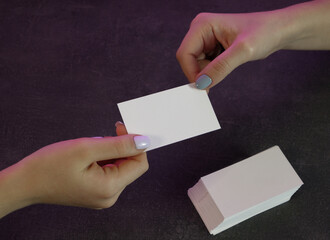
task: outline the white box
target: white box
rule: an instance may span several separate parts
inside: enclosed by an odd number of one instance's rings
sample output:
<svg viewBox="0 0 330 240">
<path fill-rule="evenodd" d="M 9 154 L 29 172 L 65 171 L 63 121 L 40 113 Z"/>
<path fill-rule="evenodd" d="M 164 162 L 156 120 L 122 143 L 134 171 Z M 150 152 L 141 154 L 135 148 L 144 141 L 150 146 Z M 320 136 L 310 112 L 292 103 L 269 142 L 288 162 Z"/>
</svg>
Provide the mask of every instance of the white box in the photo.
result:
<svg viewBox="0 0 330 240">
<path fill-rule="evenodd" d="M 269 149 L 237 163 L 203 177 L 199 180 L 197 184 L 188 190 L 188 194 L 198 212 L 210 233 L 214 235 L 231 227 L 255 215 L 288 201 L 291 197 L 300 187 L 303 183 L 278 146 Z"/>
</svg>

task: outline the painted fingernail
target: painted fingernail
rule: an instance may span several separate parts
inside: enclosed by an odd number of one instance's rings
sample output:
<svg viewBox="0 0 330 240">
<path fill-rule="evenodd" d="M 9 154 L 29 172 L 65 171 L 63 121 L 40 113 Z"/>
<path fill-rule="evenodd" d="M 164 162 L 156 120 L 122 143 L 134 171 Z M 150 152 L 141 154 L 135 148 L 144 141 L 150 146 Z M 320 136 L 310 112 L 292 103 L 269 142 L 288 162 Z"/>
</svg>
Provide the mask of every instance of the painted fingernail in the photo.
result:
<svg viewBox="0 0 330 240">
<path fill-rule="evenodd" d="M 211 85 L 212 81 L 212 79 L 208 76 L 204 74 L 205 75 L 201 75 L 196 81 L 196 88 L 200 89 L 204 89 Z"/>
<path fill-rule="evenodd" d="M 96 138 L 96 139 L 100 138 L 104 138 L 101 136 L 95 136 L 97 137 L 93 137 L 91 138 Z"/>
<path fill-rule="evenodd" d="M 135 144 L 137 149 L 145 149 L 149 147 L 150 145 L 150 141 L 149 137 L 145 136 L 135 136 L 134 139 Z"/>
<path fill-rule="evenodd" d="M 125 124 L 120 121 L 118 121 L 115 123 L 115 127 L 118 127 L 119 125 L 123 125 Z"/>
</svg>

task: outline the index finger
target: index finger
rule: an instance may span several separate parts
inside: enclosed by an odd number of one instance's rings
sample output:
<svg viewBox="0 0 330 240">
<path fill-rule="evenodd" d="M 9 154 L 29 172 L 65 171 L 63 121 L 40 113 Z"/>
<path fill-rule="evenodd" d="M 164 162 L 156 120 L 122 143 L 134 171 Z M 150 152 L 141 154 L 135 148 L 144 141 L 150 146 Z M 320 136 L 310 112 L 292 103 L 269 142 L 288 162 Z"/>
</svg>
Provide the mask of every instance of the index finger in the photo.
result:
<svg viewBox="0 0 330 240">
<path fill-rule="evenodd" d="M 112 159 L 120 159 L 138 155 L 144 151 L 150 146 L 150 139 L 146 136 L 135 135 L 129 134 L 115 137 L 99 138 L 80 139 L 79 142 L 80 144 L 77 145 L 76 150 L 85 160 L 89 164 L 96 161 L 100 161 Z"/>
<path fill-rule="evenodd" d="M 199 66 L 197 60 L 198 56 L 203 53 L 203 45 L 202 38 L 199 36 L 200 35 L 190 28 L 188 32 L 184 38 L 176 54 L 177 59 L 181 67 L 183 72 L 190 82 L 194 82 L 195 78 L 195 77 L 199 72 L 200 71 Z"/>
<path fill-rule="evenodd" d="M 176 56 L 179 63 L 184 73 L 190 82 L 195 82 L 195 78 L 201 70 L 197 60 L 201 60 L 199 56 L 204 56 L 205 59 L 205 55 L 213 50 L 217 44 L 217 40 L 213 33 L 212 26 L 211 24 L 205 23 L 204 24 L 205 20 L 201 21 L 197 20 L 192 22 L 192 24 L 188 32 L 184 38 L 177 52 Z"/>
<path fill-rule="evenodd" d="M 145 152 L 141 153 L 141 154 L 131 157 L 125 159 L 117 160 L 114 164 L 105 166 L 103 168 L 106 174 L 106 178 L 107 178 L 109 183 L 116 187 L 115 191 L 124 188 L 138 178 L 149 169 L 149 165 L 147 160 L 147 156 Z"/>
</svg>

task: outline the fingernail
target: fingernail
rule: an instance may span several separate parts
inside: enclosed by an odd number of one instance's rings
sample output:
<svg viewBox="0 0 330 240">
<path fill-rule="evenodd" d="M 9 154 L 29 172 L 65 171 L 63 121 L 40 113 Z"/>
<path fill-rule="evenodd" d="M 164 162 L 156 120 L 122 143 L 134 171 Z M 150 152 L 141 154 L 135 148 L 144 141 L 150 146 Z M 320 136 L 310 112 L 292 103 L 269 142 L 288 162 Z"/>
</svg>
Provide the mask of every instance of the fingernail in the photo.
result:
<svg viewBox="0 0 330 240">
<path fill-rule="evenodd" d="M 120 125 L 124 125 L 121 121 L 117 121 L 115 124 L 115 127 L 118 127 Z"/>
<path fill-rule="evenodd" d="M 205 75 L 201 75 L 196 81 L 196 88 L 200 89 L 204 89 L 211 85 L 212 81 L 212 79 L 208 76 L 204 74 Z"/>
<path fill-rule="evenodd" d="M 149 147 L 150 145 L 150 141 L 149 137 L 145 136 L 135 136 L 134 139 L 135 144 L 137 149 L 145 149 Z"/>
<path fill-rule="evenodd" d="M 96 136 L 98 137 L 91 137 L 94 138 L 104 138 L 100 136 Z"/>
</svg>

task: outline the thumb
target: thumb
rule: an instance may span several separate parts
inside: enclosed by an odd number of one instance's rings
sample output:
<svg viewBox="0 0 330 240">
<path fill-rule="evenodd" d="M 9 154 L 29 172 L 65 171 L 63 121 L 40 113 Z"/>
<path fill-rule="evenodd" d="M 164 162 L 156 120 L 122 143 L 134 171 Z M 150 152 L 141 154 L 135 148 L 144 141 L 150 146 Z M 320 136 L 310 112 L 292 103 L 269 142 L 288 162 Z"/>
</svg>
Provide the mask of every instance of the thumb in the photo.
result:
<svg viewBox="0 0 330 240">
<path fill-rule="evenodd" d="M 88 145 L 88 149 L 91 157 L 93 155 L 93 159 L 88 160 L 90 161 L 98 161 L 123 158 L 137 155 L 143 152 L 150 145 L 150 141 L 147 136 L 133 135 L 124 135 L 122 136 L 104 138 L 90 139 L 90 143 Z"/>
<path fill-rule="evenodd" d="M 233 44 L 218 56 L 203 69 L 197 76 L 196 83 L 196 87 L 199 89 L 203 89 L 208 90 L 220 82 L 230 73 L 237 67 L 247 61 L 247 55 L 245 51 L 242 51 L 242 49 L 239 45 L 241 44 Z"/>
</svg>

